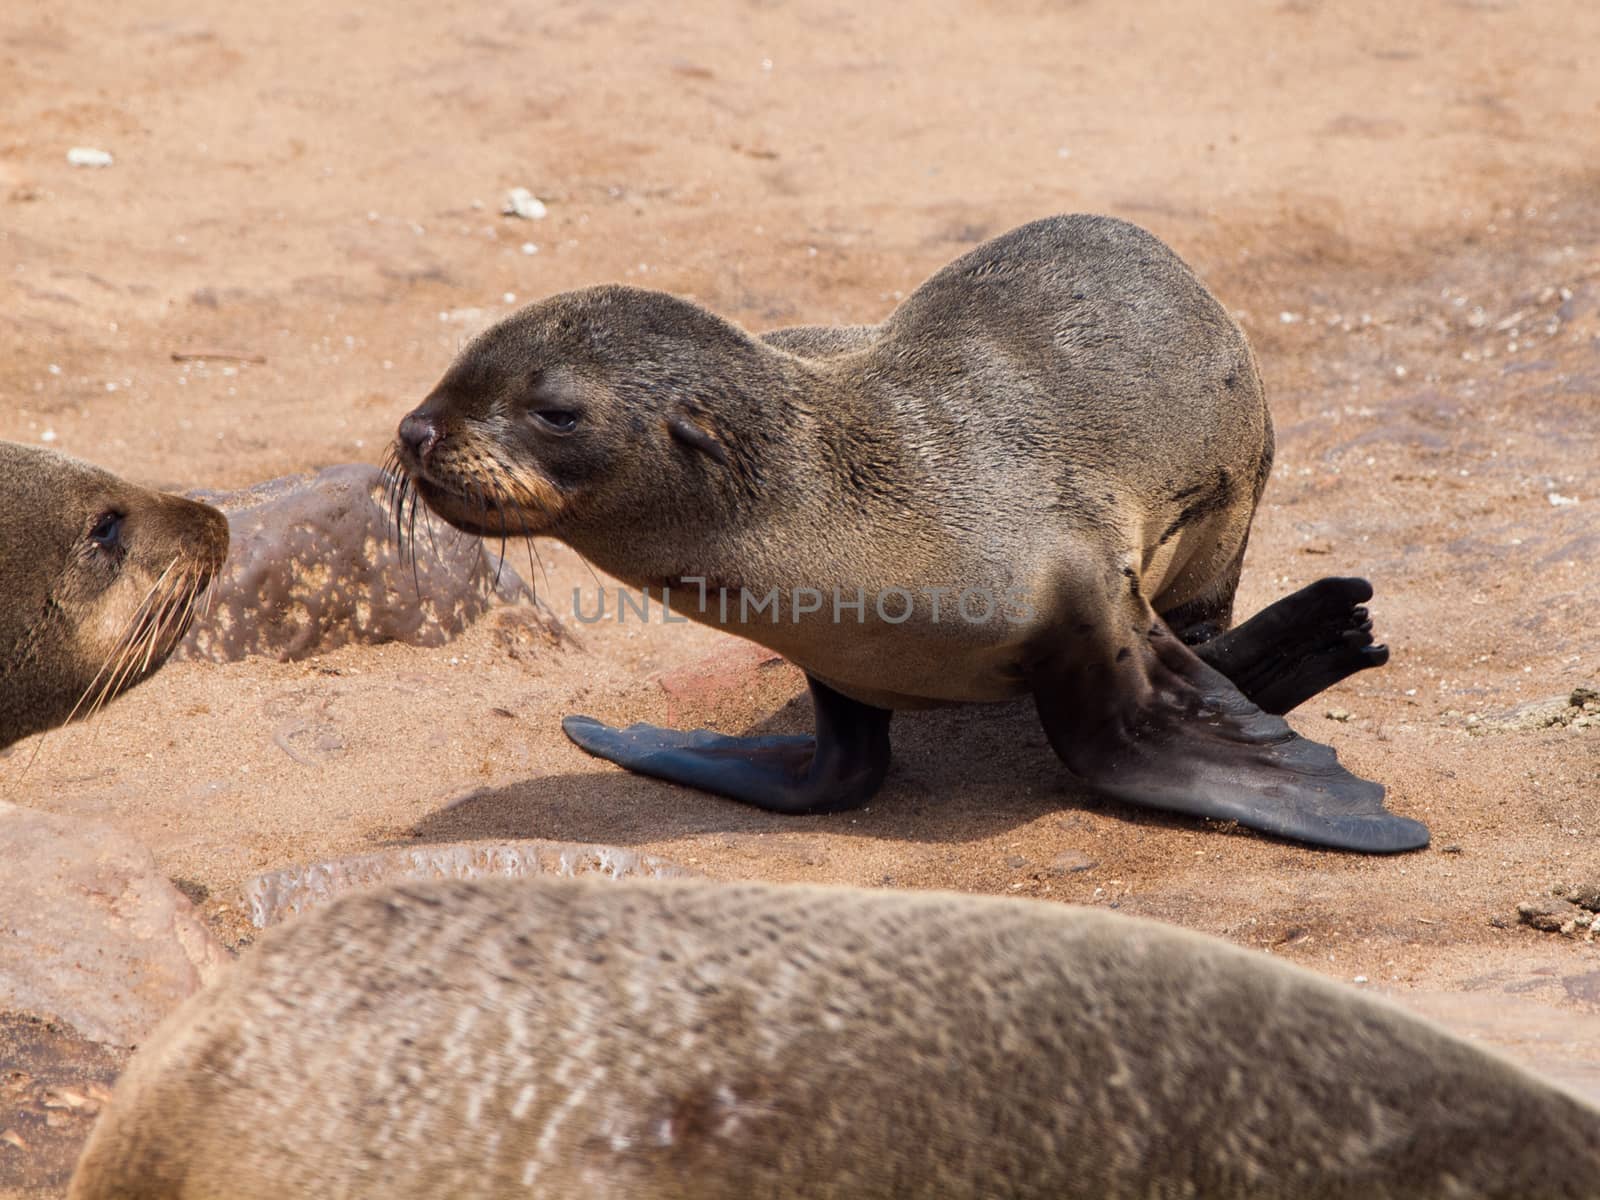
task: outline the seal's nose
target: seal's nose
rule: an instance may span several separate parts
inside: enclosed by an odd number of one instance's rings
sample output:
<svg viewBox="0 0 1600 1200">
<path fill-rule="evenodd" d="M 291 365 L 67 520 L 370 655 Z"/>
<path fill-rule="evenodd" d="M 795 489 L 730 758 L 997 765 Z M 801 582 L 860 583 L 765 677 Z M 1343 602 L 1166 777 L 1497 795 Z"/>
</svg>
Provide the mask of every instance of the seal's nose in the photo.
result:
<svg viewBox="0 0 1600 1200">
<path fill-rule="evenodd" d="M 407 447 L 418 463 L 425 462 L 427 456 L 441 438 L 441 431 L 435 418 L 419 411 L 414 411 L 402 419 L 398 432 L 401 442 Z"/>
</svg>

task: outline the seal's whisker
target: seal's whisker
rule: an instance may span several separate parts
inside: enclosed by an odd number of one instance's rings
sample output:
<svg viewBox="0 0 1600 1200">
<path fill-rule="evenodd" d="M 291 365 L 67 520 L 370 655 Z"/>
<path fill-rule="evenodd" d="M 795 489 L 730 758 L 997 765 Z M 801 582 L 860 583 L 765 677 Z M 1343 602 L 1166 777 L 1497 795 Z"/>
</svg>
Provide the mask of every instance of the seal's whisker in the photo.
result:
<svg viewBox="0 0 1600 1200">
<path fill-rule="evenodd" d="M 405 488 L 405 478 L 396 472 L 387 476 L 385 494 L 386 514 L 392 527 L 390 531 L 398 546 L 399 538 L 398 524 L 393 520 Z"/>
<path fill-rule="evenodd" d="M 420 597 L 421 593 L 416 548 L 416 539 L 415 526 L 420 497 L 413 488 L 409 516 L 407 523 L 407 536 L 411 545 L 411 566 L 415 592 Z"/>
<path fill-rule="evenodd" d="M 477 502 L 480 515 L 479 526 L 487 527 L 488 513 L 488 499 L 486 491 L 475 480 L 470 486 L 469 497 Z M 475 572 L 482 566 L 484 550 L 482 537 L 475 537 L 474 542 L 474 558 L 470 571 Z"/>
<path fill-rule="evenodd" d="M 201 598 L 202 604 L 202 610 L 199 617 L 203 620 L 209 620 L 213 601 L 219 590 L 217 583 L 217 577 L 214 573 L 206 582 Z"/>
<path fill-rule="evenodd" d="M 382 468 L 385 475 L 385 500 L 388 517 L 392 524 L 391 532 L 399 559 L 403 564 L 406 558 L 405 513 L 408 500 L 414 498 L 414 483 L 400 461 L 397 450 L 391 445 Z"/>
<path fill-rule="evenodd" d="M 83 714 L 83 720 L 88 721 L 102 708 L 117 691 L 131 664 L 137 660 L 138 640 L 132 640 L 117 654 L 113 668 Z"/>
<path fill-rule="evenodd" d="M 393 535 L 398 555 L 403 565 L 405 560 L 404 513 L 411 487 L 409 477 L 397 477 L 393 494 L 390 514 L 393 524 Z"/>
<path fill-rule="evenodd" d="M 91 679 L 85 690 L 68 714 L 63 724 L 73 722 L 104 677 L 108 687 L 120 669 L 120 663 L 127 653 L 137 642 L 138 631 L 156 593 L 179 559 L 174 558 L 164 572 L 153 581 L 110 651 L 101 667 Z M 86 720 L 97 706 L 98 700 L 84 714 Z"/>
<path fill-rule="evenodd" d="M 128 640 L 119 668 L 105 684 L 91 706 L 86 718 L 94 715 L 125 688 L 134 675 L 148 668 L 155 641 L 160 629 L 161 619 L 180 559 L 175 557 L 157 579 L 131 626 L 132 635 Z M 141 651 L 145 663 L 140 667 Z"/>
<path fill-rule="evenodd" d="M 173 578 L 167 586 L 162 597 L 153 611 L 148 631 L 144 639 L 145 647 L 141 671 L 147 671 L 157 646 L 160 641 L 173 609 L 173 603 L 179 589 L 187 585 L 187 572 Z"/>
<path fill-rule="evenodd" d="M 597 589 L 603 591 L 603 586 L 595 570 L 586 557 L 574 548 L 570 547 L 588 571 Z"/>
<path fill-rule="evenodd" d="M 525 521 L 519 516 L 519 526 L 528 556 L 530 571 L 528 583 L 537 601 L 538 597 L 535 574 L 543 575 L 547 592 L 553 596 L 554 591 L 541 558 L 536 557 L 532 535 L 528 529 Z"/>
<path fill-rule="evenodd" d="M 498 496 L 494 497 L 498 523 L 500 527 L 500 537 L 498 557 L 492 586 L 498 589 L 505 561 L 507 541 L 506 531 L 508 524 L 507 516 L 503 505 Z"/>
<path fill-rule="evenodd" d="M 428 536 L 430 550 L 434 560 L 438 561 L 440 557 L 431 518 L 431 511 L 425 505 L 422 510 L 423 524 Z"/>
<path fill-rule="evenodd" d="M 144 670 L 149 669 L 152 656 L 158 648 L 164 647 L 168 653 L 182 637 L 193 617 L 196 592 L 202 577 L 193 567 L 187 567 L 184 572 L 173 580 L 157 621 L 148 640 Z"/>
<path fill-rule="evenodd" d="M 407 540 L 407 529 L 405 516 L 408 505 L 415 506 L 417 495 L 413 485 L 408 481 L 401 486 L 396 509 L 396 536 L 399 556 L 403 567 L 407 561 L 408 554 L 414 561 L 415 553 L 415 545 Z"/>
</svg>

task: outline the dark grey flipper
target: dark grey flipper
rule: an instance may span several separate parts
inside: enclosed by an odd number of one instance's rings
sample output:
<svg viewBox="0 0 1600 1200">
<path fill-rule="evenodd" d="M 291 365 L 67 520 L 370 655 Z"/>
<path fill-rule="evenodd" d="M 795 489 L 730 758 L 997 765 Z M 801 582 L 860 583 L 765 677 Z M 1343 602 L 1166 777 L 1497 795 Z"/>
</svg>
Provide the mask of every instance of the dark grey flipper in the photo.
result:
<svg viewBox="0 0 1600 1200">
<path fill-rule="evenodd" d="M 1383 806 L 1384 787 L 1344 770 L 1332 748 L 1298 736 L 1282 719 L 1252 704 L 1225 676 L 1203 662 L 1158 620 L 1128 648 L 1108 648 L 1090 632 L 1052 644 L 1029 668 L 1037 705 L 1049 741 L 1067 766 L 1100 794 L 1135 805 L 1239 823 L 1256 830 L 1320 846 L 1371 853 L 1390 853 L 1426 847 L 1430 834 L 1422 823 L 1393 814 Z"/>
<path fill-rule="evenodd" d="M 808 675 L 815 710 L 816 738 L 801 735 L 732 737 L 705 730 L 675 731 L 638 723 L 620 730 L 585 716 L 569 716 L 562 725 L 569 738 L 586 751 L 632 771 L 722 795 L 770 811 L 791 814 L 832 813 L 858 807 L 876 793 L 886 776 L 890 759 L 889 727 L 891 712 L 848 699 Z"/>
<path fill-rule="evenodd" d="M 1247 699 L 1268 713 L 1283 714 L 1355 672 L 1385 664 L 1390 656 L 1387 646 L 1373 644 L 1372 623 L 1364 605 L 1374 593 L 1366 579 L 1327 577 L 1279 600 L 1240 625 L 1194 645 L 1195 654 L 1231 681 Z"/>
</svg>

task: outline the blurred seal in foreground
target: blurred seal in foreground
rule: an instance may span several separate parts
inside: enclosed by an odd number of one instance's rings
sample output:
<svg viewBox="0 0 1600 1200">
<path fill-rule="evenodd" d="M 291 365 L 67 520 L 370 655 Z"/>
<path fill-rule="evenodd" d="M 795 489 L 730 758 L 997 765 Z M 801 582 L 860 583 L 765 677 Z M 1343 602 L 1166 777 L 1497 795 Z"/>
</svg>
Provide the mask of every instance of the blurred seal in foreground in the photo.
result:
<svg viewBox="0 0 1600 1200">
<path fill-rule="evenodd" d="M 1253 951 L 1153 922 L 1058 904 L 950 894 L 701 882 L 526 880 L 421 884 L 352 895 L 269 934 L 217 986 L 189 1000 L 132 1060 L 86 1149 L 69 1193 L 75 1199 L 356 1196 L 473 1198 L 530 1195 L 614 1200 L 939 1197 L 1071 1200 L 1203 1196 L 1213 1200 L 1575 1200 L 1600 1196 L 1600 1109 L 1389 1005 Z"/>
</svg>

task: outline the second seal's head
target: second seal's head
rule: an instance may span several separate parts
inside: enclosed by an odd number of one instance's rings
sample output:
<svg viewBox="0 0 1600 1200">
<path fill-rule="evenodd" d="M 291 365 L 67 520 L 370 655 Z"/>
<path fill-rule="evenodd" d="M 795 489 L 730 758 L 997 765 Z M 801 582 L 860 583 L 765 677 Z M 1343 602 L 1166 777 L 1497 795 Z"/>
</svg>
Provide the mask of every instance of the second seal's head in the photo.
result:
<svg viewBox="0 0 1600 1200">
<path fill-rule="evenodd" d="M 464 348 L 429 395 L 401 421 L 393 457 L 426 506 L 456 527 L 478 536 L 570 535 L 581 529 L 622 521 L 671 524 L 675 517 L 692 518 L 696 495 L 740 485 L 741 465 L 725 431 L 731 415 L 746 408 L 769 355 L 751 336 L 696 305 L 663 293 L 611 286 L 564 293 L 529 306 L 485 331 Z M 658 498 L 654 513 L 641 513 L 640 496 Z"/>
</svg>

